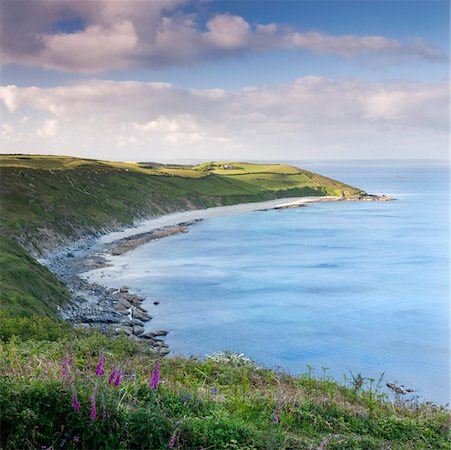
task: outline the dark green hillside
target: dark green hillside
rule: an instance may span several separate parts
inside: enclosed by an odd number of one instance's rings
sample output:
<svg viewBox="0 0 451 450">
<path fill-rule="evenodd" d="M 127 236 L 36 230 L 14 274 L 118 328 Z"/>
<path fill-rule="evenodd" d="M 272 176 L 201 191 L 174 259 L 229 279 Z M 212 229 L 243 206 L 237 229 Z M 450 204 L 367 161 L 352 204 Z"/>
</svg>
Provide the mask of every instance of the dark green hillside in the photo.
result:
<svg viewBox="0 0 451 450">
<path fill-rule="evenodd" d="M 61 305 L 68 299 L 69 295 L 64 286 L 60 284 L 54 275 L 30 256 L 18 243 L 11 239 L 0 237 L 0 308 L 12 316 L 44 315 L 50 317 L 55 317 L 57 305 Z"/>
</svg>

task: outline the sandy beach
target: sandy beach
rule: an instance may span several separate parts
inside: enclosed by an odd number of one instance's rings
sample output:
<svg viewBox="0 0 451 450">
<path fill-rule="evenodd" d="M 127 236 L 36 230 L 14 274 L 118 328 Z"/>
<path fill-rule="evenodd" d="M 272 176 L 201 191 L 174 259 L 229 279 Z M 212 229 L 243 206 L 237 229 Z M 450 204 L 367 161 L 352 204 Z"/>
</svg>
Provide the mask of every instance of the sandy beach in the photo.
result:
<svg viewBox="0 0 451 450">
<path fill-rule="evenodd" d="M 298 207 L 306 204 L 315 202 L 334 201 L 342 200 L 342 197 L 326 196 L 319 197 L 298 197 L 277 199 L 263 202 L 249 203 L 192 210 L 165 215 L 157 218 L 147 219 L 137 223 L 135 226 L 119 231 L 106 234 L 98 239 L 98 244 L 105 244 L 137 234 L 139 234 L 165 227 L 178 225 L 182 223 L 234 214 L 263 210 L 276 209 L 290 207 Z"/>
</svg>

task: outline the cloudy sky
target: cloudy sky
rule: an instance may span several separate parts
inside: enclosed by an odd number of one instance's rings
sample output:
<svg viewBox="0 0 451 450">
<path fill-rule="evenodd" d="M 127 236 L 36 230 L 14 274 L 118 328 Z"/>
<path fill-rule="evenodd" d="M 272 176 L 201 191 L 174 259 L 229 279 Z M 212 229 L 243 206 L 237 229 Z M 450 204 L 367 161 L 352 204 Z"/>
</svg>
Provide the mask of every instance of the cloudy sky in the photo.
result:
<svg viewBox="0 0 451 450">
<path fill-rule="evenodd" d="M 431 0 L 286 1 L 280 0 L 215 1 L 201 0 L 1 0 L 1 137 L 3 153 L 61 154 L 118 160 L 245 159 L 263 160 L 412 158 L 448 158 L 449 99 L 449 1 Z"/>
</svg>

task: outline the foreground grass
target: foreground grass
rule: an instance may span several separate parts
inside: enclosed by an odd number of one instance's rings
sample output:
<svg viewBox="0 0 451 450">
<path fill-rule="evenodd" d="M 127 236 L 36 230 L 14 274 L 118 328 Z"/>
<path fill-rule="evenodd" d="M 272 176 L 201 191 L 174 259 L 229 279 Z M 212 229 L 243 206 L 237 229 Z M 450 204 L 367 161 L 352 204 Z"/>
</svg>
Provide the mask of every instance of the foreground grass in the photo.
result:
<svg viewBox="0 0 451 450">
<path fill-rule="evenodd" d="M 48 326 L 37 328 L 30 334 L 25 322 L 15 330 L 10 326 L 0 325 L 1 351 L 0 403 L 2 448 L 145 449 L 183 448 L 188 449 L 431 449 L 448 448 L 447 429 L 448 411 L 429 405 L 408 405 L 399 401 L 390 401 L 373 386 L 341 385 L 325 376 L 318 380 L 310 372 L 297 377 L 258 368 L 251 364 L 238 365 L 225 361 L 199 360 L 174 357 L 162 359 L 159 380 L 155 378 L 157 359 L 144 345 L 124 338 L 112 339 L 103 335 L 62 329 L 66 326 L 44 319 Z M 102 359 L 105 365 L 99 369 L 99 363 Z"/>
</svg>

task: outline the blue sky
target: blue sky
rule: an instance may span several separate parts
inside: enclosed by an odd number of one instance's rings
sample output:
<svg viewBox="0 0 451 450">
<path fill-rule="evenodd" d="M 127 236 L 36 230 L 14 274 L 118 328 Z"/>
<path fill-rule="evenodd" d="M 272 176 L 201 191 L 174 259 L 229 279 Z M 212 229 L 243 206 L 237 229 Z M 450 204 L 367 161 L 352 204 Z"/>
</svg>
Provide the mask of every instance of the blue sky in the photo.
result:
<svg viewBox="0 0 451 450">
<path fill-rule="evenodd" d="M 133 2 L 94 0 L 88 2 L 8 0 L 2 3 L 2 57 L 2 135 L 6 152 L 62 153 L 116 159 L 184 158 L 215 159 L 245 158 L 272 159 L 275 151 L 282 159 L 305 158 L 442 158 L 447 156 L 449 51 L 449 4 L 445 1 L 201 1 L 179 0 L 163 2 L 140 0 Z"/>
</svg>

